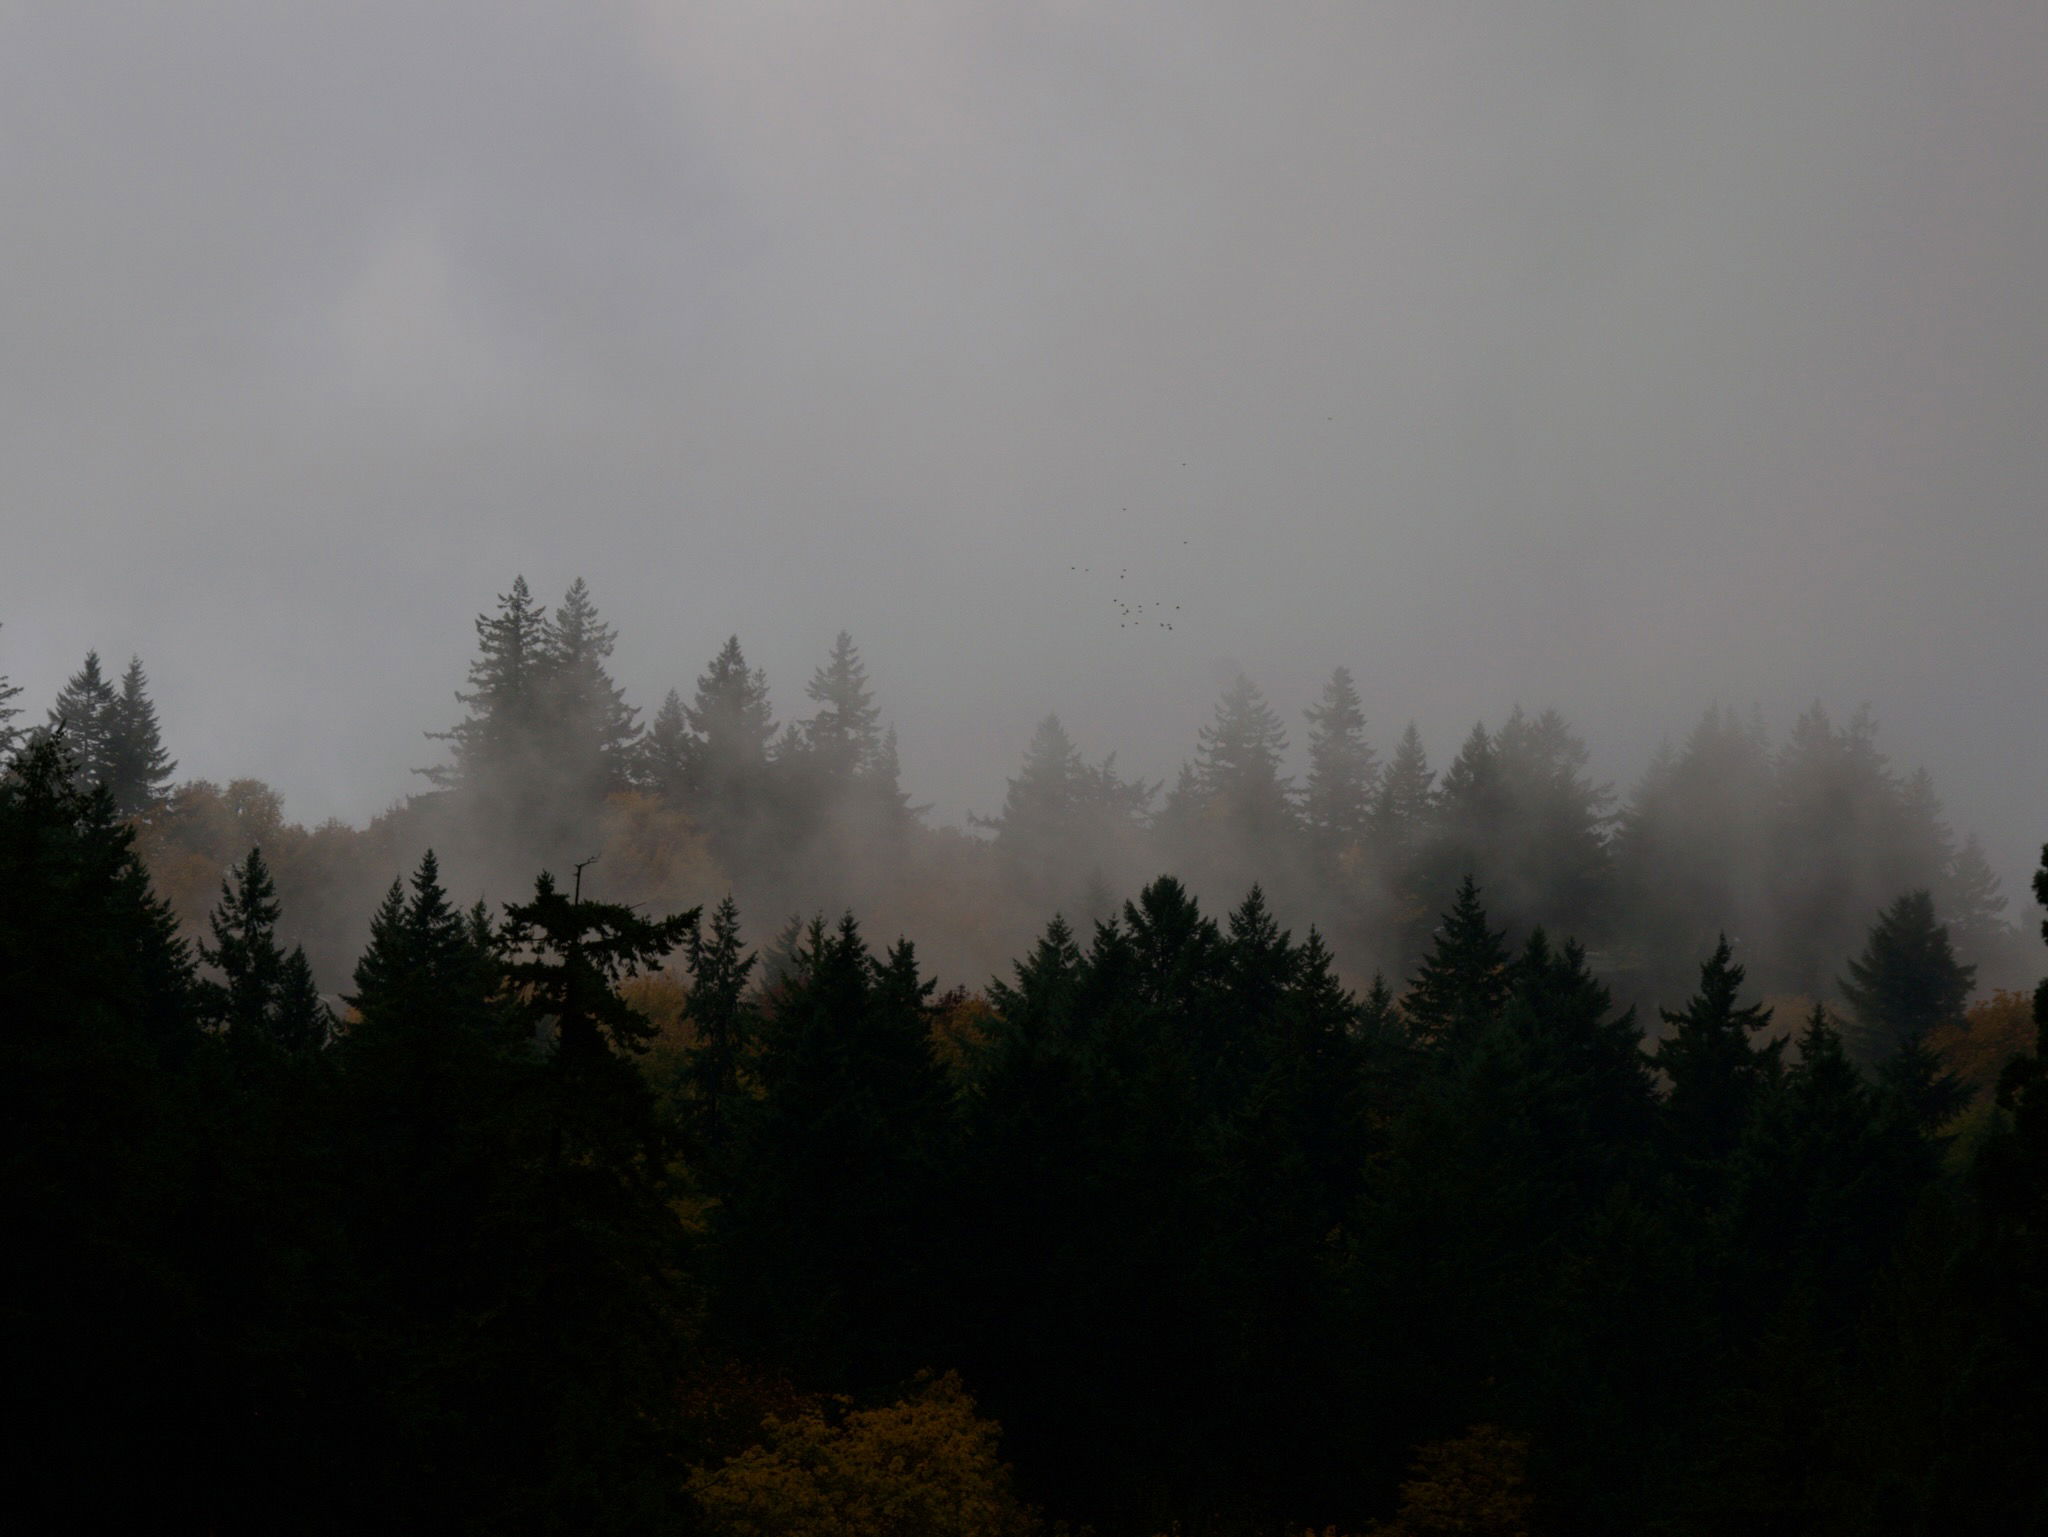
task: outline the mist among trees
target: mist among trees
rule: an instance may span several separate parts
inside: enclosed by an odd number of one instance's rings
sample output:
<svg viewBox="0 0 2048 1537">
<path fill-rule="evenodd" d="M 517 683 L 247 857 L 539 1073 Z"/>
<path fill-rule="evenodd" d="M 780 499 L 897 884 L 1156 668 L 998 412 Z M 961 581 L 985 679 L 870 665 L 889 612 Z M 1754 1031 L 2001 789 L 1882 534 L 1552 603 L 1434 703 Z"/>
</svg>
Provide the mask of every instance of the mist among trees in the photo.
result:
<svg viewBox="0 0 2048 1537">
<path fill-rule="evenodd" d="M 617 638 L 580 580 L 550 609 L 520 579 L 476 621 L 477 651 L 417 790 L 367 827 L 295 827 L 268 786 L 179 782 L 139 659 L 116 682 L 92 654 L 34 725 L 1 680 L 0 983 L 12 1253 L 5 1315 L 22 1518 L 37 1529 L 801 1533 L 1488 1533 L 2019 1532 L 2048 1522 L 2048 1489 L 2030 1452 L 2043 1401 L 2048 997 L 1999 990 L 2048 964 L 1923 775 L 1890 764 L 1870 716 L 1807 711 L 1784 740 L 1716 705 L 1623 794 L 1589 776 L 1587 745 L 1553 712 L 1478 725 L 1439 769 L 1412 728 L 1378 732 L 1341 667 L 1297 728 L 1245 678 L 1226 689 L 1171 786 L 1130 776 L 1046 717 L 992 810 L 969 830 L 933 828 L 905 784 L 884 690 L 843 633 L 789 709 L 733 637 L 643 719 L 610 675 Z"/>
</svg>

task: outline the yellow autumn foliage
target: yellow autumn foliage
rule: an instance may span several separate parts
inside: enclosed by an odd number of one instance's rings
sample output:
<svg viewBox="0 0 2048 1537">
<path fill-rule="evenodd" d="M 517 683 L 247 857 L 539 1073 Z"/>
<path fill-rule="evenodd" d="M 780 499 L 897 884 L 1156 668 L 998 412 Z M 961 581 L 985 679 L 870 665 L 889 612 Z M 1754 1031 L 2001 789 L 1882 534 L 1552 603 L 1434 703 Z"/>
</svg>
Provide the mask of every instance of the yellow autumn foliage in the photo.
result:
<svg viewBox="0 0 2048 1537">
<path fill-rule="evenodd" d="M 765 1422 L 766 1439 L 713 1469 L 697 1469 L 689 1485 L 710 1531 L 721 1537 L 1024 1537 L 1036 1529 L 1034 1520 L 1012 1493 L 1010 1470 L 998 1459 L 999 1426 L 981 1416 L 955 1374 L 923 1379 L 915 1391 L 894 1403 L 874 1409 L 808 1410 L 788 1418 L 772 1416 Z"/>
<path fill-rule="evenodd" d="M 1526 1487 L 1527 1441 L 1493 1425 L 1476 1425 L 1454 1439 L 1425 1446 L 1418 1451 L 1408 1480 L 1401 1485 L 1401 1502 L 1394 1521 L 1374 1528 L 1377 1537 L 1527 1537 L 1531 1498 Z"/>
</svg>

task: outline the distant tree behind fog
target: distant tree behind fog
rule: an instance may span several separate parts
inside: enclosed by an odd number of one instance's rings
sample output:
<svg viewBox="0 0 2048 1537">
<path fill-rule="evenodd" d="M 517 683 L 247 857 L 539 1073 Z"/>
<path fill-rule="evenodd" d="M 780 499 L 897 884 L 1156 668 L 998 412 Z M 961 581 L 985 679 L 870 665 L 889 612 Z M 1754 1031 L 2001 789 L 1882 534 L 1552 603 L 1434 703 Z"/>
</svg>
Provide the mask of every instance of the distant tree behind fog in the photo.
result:
<svg viewBox="0 0 2048 1537">
<path fill-rule="evenodd" d="M 1439 775 L 1412 723 L 1382 751 L 1350 670 L 1337 667 L 1304 717 L 1305 776 L 1289 774 L 1290 728 L 1249 677 L 1226 687 L 1169 792 L 1085 755 L 1054 716 L 1040 722 L 994 816 L 969 818 L 988 838 L 926 827 L 903 782 L 896 736 L 857 644 L 842 631 L 805 686 L 809 712 L 778 723 L 767 678 L 730 636 L 689 686 L 669 689 L 645 730 L 608 669 L 617 638 L 580 579 L 551 613 L 520 577 L 476 623 L 477 645 L 443 762 L 424 771 L 435 787 L 356 836 L 324 828 L 318 855 L 277 847 L 277 877 L 299 911 L 359 902 L 432 843 L 465 885 L 489 890 L 527 870 L 618 850 L 596 877 L 626 900 L 657 874 L 675 900 L 712 901 L 729 889 L 752 911 L 808 913 L 856 906 L 870 922 L 919 930 L 942 969 L 974 979 L 1022 942 L 1047 908 L 1090 922 L 1156 873 L 1172 871 L 1205 901 L 1228 905 L 1256 883 L 1288 923 L 1318 926 L 1348 974 L 1411 977 L 1464 878 L 1475 878 L 1512 944 L 1538 926 L 1577 937 L 1625 997 L 1668 1003 L 1691 988 L 1693 964 L 1725 934 L 1743 949 L 1754 983 L 1775 994 L 1827 995 L 1879 912 L 1909 892 L 1925 891 L 1961 959 L 1987 986 L 2012 980 L 2007 905 L 1980 845 L 1950 828 L 1930 776 L 1893 767 L 1867 709 L 1839 723 L 1816 703 L 1776 742 L 1759 716 L 1714 705 L 1620 797 L 1590 775 L 1588 745 L 1554 709 L 1475 724 Z M 152 823 L 147 848 L 172 850 L 193 869 L 170 886 L 202 891 L 247 850 L 218 841 L 213 798 L 168 790 L 171 770 L 139 660 L 116 686 L 90 654 L 49 711 L 83 780 L 107 782 L 121 811 Z M 303 936 L 324 970 L 362 941 L 353 930 L 344 943 Z"/>
</svg>

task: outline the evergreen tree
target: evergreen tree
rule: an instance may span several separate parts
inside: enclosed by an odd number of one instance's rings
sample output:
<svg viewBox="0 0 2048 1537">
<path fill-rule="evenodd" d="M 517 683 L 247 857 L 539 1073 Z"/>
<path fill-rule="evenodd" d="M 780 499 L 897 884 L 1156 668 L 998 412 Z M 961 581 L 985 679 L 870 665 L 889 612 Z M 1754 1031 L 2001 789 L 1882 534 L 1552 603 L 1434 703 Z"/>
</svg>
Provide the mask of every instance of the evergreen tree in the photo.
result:
<svg viewBox="0 0 2048 1537">
<path fill-rule="evenodd" d="M 1436 785 L 1427 828 L 1416 856 L 1416 878 L 1421 892 L 1430 903 L 1442 902 L 1442 893 L 1467 875 L 1487 874 L 1490 880 L 1499 865 L 1505 839 L 1508 810 L 1499 757 L 1493 738 L 1482 723 L 1476 723 Z"/>
<path fill-rule="evenodd" d="M 1948 924 L 1958 956 L 1981 971 L 1998 968 L 2009 950 L 2013 931 L 2003 918 L 2008 902 L 1975 834 L 1966 838 L 1951 860 L 1943 883 L 1940 910 L 1949 915 Z"/>
<path fill-rule="evenodd" d="M 1607 838 L 1611 794 L 1607 786 L 1596 784 L 1587 776 L 1588 748 L 1557 712 L 1549 709 L 1533 719 L 1516 709 L 1495 738 L 1500 785 L 1507 812 L 1507 825 L 1499 831 L 1504 845 L 1492 851 L 1513 891 L 1506 905 L 1510 917 L 1583 935 L 1601 931 L 1606 915 L 1610 866 Z M 1495 902 L 1500 905 L 1505 894 L 1495 887 Z"/>
<path fill-rule="evenodd" d="M 1212 723 L 1200 729 L 1195 774 L 1200 791 L 1226 826 L 1256 847 L 1277 843 L 1293 830 L 1293 820 L 1289 800 L 1289 780 L 1279 773 L 1288 740 L 1280 720 L 1255 684 L 1241 674 L 1219 700 Z"/>
<path fill-rule="evenodd" d="M 749 994 L 749 980 L 758 958 L 742 952 L 737 906 L 729 895 L 714 909 L 709 936 L 694 929 L 687 945 L 692 982 L 686 1011 L 695 1031 L 687 1062 L 692 1128 L 698 1145 L 714 1160 L 726 1151 L 742 1086 L 742 1071 L 752 1051 L 757 1031 L 756 1012 Z"/>
<path fill-rule="evenodd" d="M 0 779 L 0 1075 L 0 1173 L 9 1261 L 0 1271 L 0 1413 L 10 1428 L 10 1519 L 27 1530 L 119 1530 L 142 1519 L 131 1478 L 148 1486 L 148 1520 L 173 1528 L 199 1529 L 201 1509 L 219 1509 L 205 1489 L 224 1427 L 194 1383 L 215 1381 L 221 1363 L 198 1320 L 213 1278 L 188 1251 L 195 1185 L 193 1070 L 205 1047 L 191 1010 L 191 961 L 168 908 L 152 894 L 133 837 L 105 791 L 81 786 L 58 738 L 37 736 Z M 121 1479 L 107 1478 L 110 1457 L 127 1471 Z"/>
<path fill-rule="evenodd" d="M 649 790 L 672 803 L 684 803 L 691 787 L 696 747 L 679 694 L 671 688 L 667 693 L 642 742 L 638 762 L 637 779 Z"/>
<path fill-rule="evenodd" d="M 930 982 L 919 977 L 914 953 L 903 943 L 877 962 L 850 915 L 834 929 L 812 922 L 762 1023 L 754 1073 L 759 1097 L 749 1105 L 730 1166 L 736 1175 L 715 1216 L 730 1328 L 770 1360 L 834 1387 L 869 1387 L 901 1378 L 922 1361 L 944 1291 L 938 1270 L 936 1177 L 945 1164 L 952 1094 L 932 1049 L 929 1027 Z"/>
<path fill-rule="evenodd" d="M 1335 668 L 1318 704 L 1307 710 L 1309 765 L 1303 808 L 1306 828 L 1320 849 L 1333 856 L 1360 846 L 1367 837 L 1378 780 L 1377 758 L 1364 736 L 1365 721 L 1356 687 L 1347 668 Z"/>
<path fill-rule="evenodd" d="M 1861 956 L 1849 963 L 1849 975 L 1838 984 L 1855 1014 L 1856 1028 L 1850 1040 L 1861 1060 L 1873 1066 L 1922 1039 L 1934 1028 L 1961 1020 L 1974 982 L 1975 968 L 1956 961 L 1946 928 L 1937 922 L 1931 897 L 1924 889 L 1903 895 L 1885 909 L 1871 929 Z"/>
<path fill-rule="evenodd" d="M 1105 859 L 1120 868 L 1157 787 L 1119 778 L 1112 754 L 1097 765 L 1088 765 L 1055 714 L 1047 716 L 1036 727 L 1019 773 L 1008 779 L 1003 809 L 995 819 L 973 819 L 993 830 L 995 846 L 1033 901 L 1052 906 L 1068 906 L 1082 891 L 1084 880 L 1100 880 Z M 1092 909 L 1084 896 L 1080 911 L 1108 913 L 1107 901 Z"/>
<path fill-rule="evenodd" d="M 1048 714 L 1036 726 L 1019 773 L 1008 779 L 1002 814 L 984 823 L 994 830 L 996 846 L 1013 859 L 1041 858 L 1065 844 L 1078 826 L 1086 766 L 1078 749 L 1055 714 Z"/>
<path fill-rule="evenodd" d="M 1476 882 L 1467 875 L 1439 927 L 1401 1008 L 1415 1037 L 1431 1047 L 1454 1048 L 1469 1042 L 1493 1019 L 1509 994 L 1510 970 L 1502 934 L 1490 928 Z"/>
<path fill-rule="evenodd" d="M 1434 805 L 1434 777 L 1415 723 L 1409 722 L 1380 781 L 1373 805 L 1372 831 L 1382 865 L 1389 870 L 1405 867 L 1427 824 Z"/>
<path fill-rule="evenodd" d="M 622 690 L 613 682 L 605 665 L 615 646 L 615 631 L 601 621 L 586 584 L 580 576 L 572 583 L 546 629 L 547 686 L 545 691 L 546 727 L 551 764 L 567 793 L 591 801 L 630 782 L 639 729 L 634 721 L 639 711 L 624 702 Z"/>
<path fill-rule="evenodd" d="M 1436 898 L 1427 889 L 1422 857 L 1434 809 L 1434 777 L 1416 725 L 1411 721 L 1405 728 L 1394 753 L 1383 771 L 1373 805 L 1370 824 L 1371 861 L 1385 930 L 1392 941 L 1386 957 L 1401 970 L 1420 950 L 1428 935 Z"/>
<path fill-rule="evenodd" d="M 848 632 L 841 631 L 827 660 L 815 673 L 807 688 L 807 696 L 820 707 L 805 724 L 803 739 L 812 759 L 829 783 L 847 784 L 869 766 L 881 747 L 879 716 L 867 679 L 866 668 Z"/>
<path fill-rule="evenodd" d="M 1722 936 L 1712 956 L 1701 966 L 1699 988 L 1681 1011 L 1659 1011 L 1669 1031 L 1658 1047 L 1655 1060 L 1672 1084 L 1665 1112 L 1684 1156 L 1702 1166 L 1714 1166 L 1733 1152 L 1761 1094 L 1776 1082 L 1784 1043 L 1776 1040 L 1759 1049 L 1751 1042 L 1769 1027 L 1773 1011 L 1761 1005 L 1737 1003 L 1746 971 L 1733 961 L 1730 943 Z"/>
<path fill-rule="evenodd" d="M 1613 843 L 1615 906 L 1623 939 L 1632 945 L 1634 967 L 1654 991 L 1678 994 L 1687 982 L 1680 958 L 1700 955 L 1722 931 L 1749 938 L 1762 949 L 1770 922 L 1765 885 L 1776 796 L 1769 740 L 1759 715 L 1745 720 L 1717 704 L 1708 708 L 1678 751 L 1661 751 L 1632 792 L 1617 821 Z"/>
<path fill-rule="evenodd" d="M 124 674 L 120 692 L 107 708 L 105 740 L 106 781 L 123 816 L 137 816 L 162 804 L 175 763 L 163 749 L 155 708 L 147 693 L 147 678 L 139 658 L 132 658 Z"/>
<path fill-rule="evenodd" d="M 455 694 L 468 713 L 453 729 L 428 736 L 451 743 L 453 763 L 421 771 L 438 786 L 480 789 L 491 783 L 533 772 L 535 758 L 542 749 L 541 728 L 545 710 L 544 694 L 552 671 L 547 618 L 521 575 L 500 599 L 497 614 L 477 616 L 478 655 L 469 668 L 469 689 Z"/>
<path fill-rule="evenodd" d="M 269 1046 L 298 1056 L 320 1051 L 331 1035 L 333 1020 L 317 990 L 301 947 L 287 954 L 279 947 L 275 929 L 281 912 L 271 876 L 259 848 L 253 848 L 223 882 L 221 900 L 210 917 L 211 945 L 200 944 L 200 958 L 220 972 L 220 979 L 201 982 L 201 1008 L 209 1023 L 235 1044 Z"/>
<path fill-rule="evenodd" d="M 763 773 L 775 735 L 766 677 L 760 669 L 749 670 L 737 636 L 731 636 L 697 682 L 693 702 L 686 710 L 688 724 L 696 740 L 695 784 L 699 792 L 723 804 Z"/>
<path fill-rule="evenodd" d="M 861 776 L 861 781 L 873 803 L 881 813 L 884 829 L 900 831 L 906 823 L 927 811 L 929 806 L 912 806 L 906 793 L 901 789 L 901 771 L 897 733 L 893 723 L 884 730 L 880 744 Z"/>
<path fill-rule="evenodd" d="M 0 672 L 0 766 L 13 755 L 19 739 L 19 730 L 12 723 L 20 713 L 20 709 L 11 702 L 23 692 L 20 686 L 13 684 L 6 674 Z"/>
<path fill-rule="evenodd" d="M 103 676 L 97 651 L 89 652 L 81 669 L 67 680 L 49 713 L 48 728 L 62 733 L 65 751 L 83 785 L 107 783 L 111 772 L 110 747 L 119 698 L 111 682 Z"/>
<path fill-rule="evenodd" d="M 1867 710 L 1860 710 L 1839 730 L 1817 704 L 1799 717 L 1778 760 L 1776 804 L 1771 836 L 1772 936 L 1780 952 L 1775 970 L 1787 984 L 1812 993 L 1821 992 L 1828 971 L 1858 944 L 1858 915 L 1888 901 L 1899 891 L 1936 887 L 1943 875 L 1939 842 L 1928 825 L 1927 806 L 1910 818 L 1906 792 L 1876 742 L 1876 725 Z"/>
<path fill-rule="evenodd" d="M 521 1012 L 535 1032 L 553 1036 L 548 1062 L 551 1083 L 549 1167 L 560 1170 L 566 1160 L 592 1156 L 619 1178 L 647 1178 L 660 1168 L 651 1090 L 630 1059 L 644 1052 L 655 1031 L 648 1018 L 619 995 L 617 984 L 654 966 L 687 938 L 701 915 L 696 909 L 661 920 L 647 920 L 625 905 L 582 899 L 579 870 L 576 884 L 566 896 L 546 872 L 538 878 L 532 900 L 508 906 L 500 943 L 511 957 L 503 972 L 521 1000 Z"/>
</svg>

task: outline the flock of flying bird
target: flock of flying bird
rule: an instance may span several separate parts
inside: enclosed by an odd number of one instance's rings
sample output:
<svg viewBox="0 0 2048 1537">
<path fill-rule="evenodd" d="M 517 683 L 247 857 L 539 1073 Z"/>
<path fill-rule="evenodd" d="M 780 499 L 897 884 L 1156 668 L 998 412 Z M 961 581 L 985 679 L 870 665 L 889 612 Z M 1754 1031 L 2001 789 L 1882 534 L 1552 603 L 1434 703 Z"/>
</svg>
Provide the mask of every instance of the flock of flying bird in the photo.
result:
<svg viewBox="0 0 2048 1537">
<path fill-rule="evenodd" d="M 1178 614 L 1181 606 L 1136 602 L 1113 593 L 1110 601 L 1120 614 L 1119 628 L 1154 626 L 1171 632 L 1175 627 L 1175 622 L 1166 615 Z M 1089 565 L 1069 565 L 1069 571 L 1087 575 L 1093 570 Z M 1119 566 L 1116 579 L 1121 583 L 1128 579 L 1128 568 Z M 1185 546 L 1189 541 L 1184 537 L 1180 542 Z"/>
</svg>

